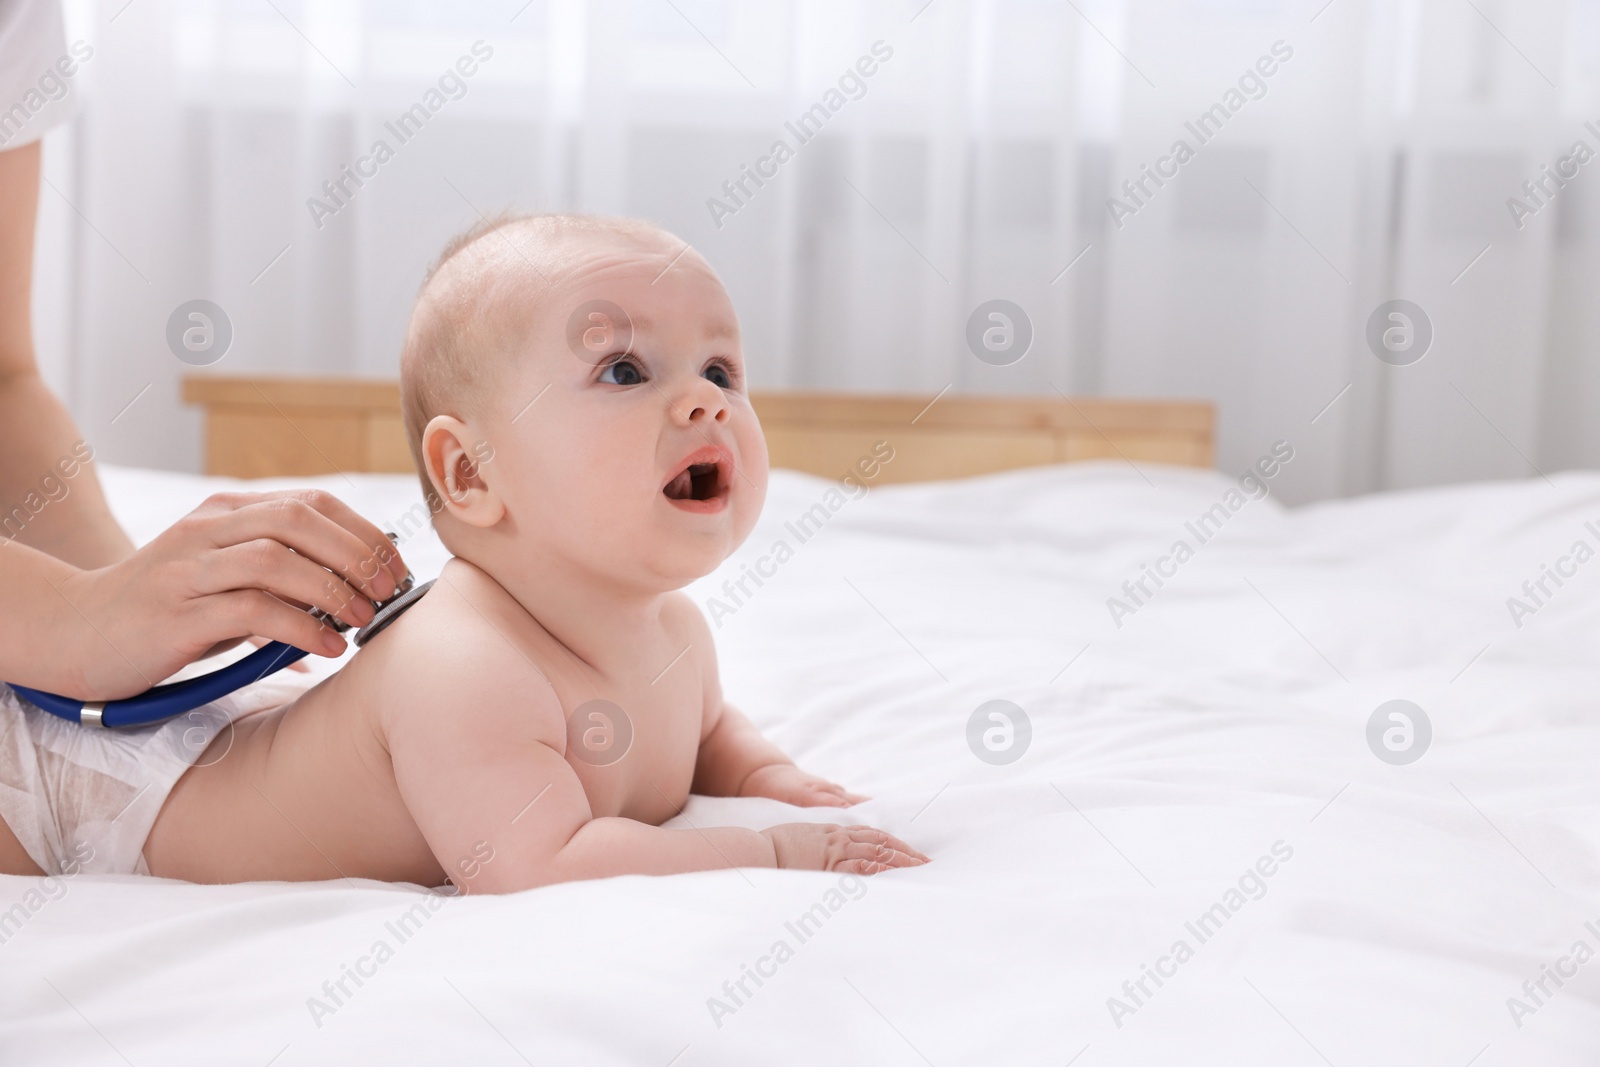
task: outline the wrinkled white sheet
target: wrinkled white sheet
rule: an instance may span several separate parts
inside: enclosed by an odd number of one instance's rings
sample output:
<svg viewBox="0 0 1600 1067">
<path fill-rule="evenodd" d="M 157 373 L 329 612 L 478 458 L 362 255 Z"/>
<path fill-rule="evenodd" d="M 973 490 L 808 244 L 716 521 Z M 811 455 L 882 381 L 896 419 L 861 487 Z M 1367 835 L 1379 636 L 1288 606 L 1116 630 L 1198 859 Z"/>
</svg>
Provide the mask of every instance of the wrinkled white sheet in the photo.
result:
<svg viewBox="0 0 1600 1067">
<path fill-rule="evenodd" d="M 1587 560 L 1516 627 L 1506 602 L 1581 539 L 1600 549 L 1600 477 L 1586 474 L 1397 494 L 1285 511 L 1271 499 L 1249 502 L 1118 628 L 1105 602 L 1156 560 L 1234 483 L 1218 473 L 1087 463 L 913 487 L 885 487 L 845 502 L 805 544 L 783 525 L 826 497 L 826 481 L 776 472 L 762 525 L 738 557 L 690 590 L 701 604 L 786 538 L 793 553 L 719 621 L 717 637 L 727 695 L 803 765 L 875 797 L 849 816 L 896 831 L 936 857 L 929 866 L 848 885 L 835 875 L 764 870 L 611 879 L 416 909 L 419 890 L 371 883 L 202 887 L 140 878 L 0 879 L 0 909 L 33 900 L 0 949 L 0 1059 L 7 1063 L 268 1064 L 552 1063 L 645 1064 L 843 1063 L 1564 1065 L 1600 1062 L 1600 964 L 1574 945 L 1600 952 L 1600 562 Z M 145 539 L 221 481 L 111 468 L 104 473 L 116 512 Z M 1369 714 L 1396 697 L 1416 702 L 1432 720 L 1433 746 L 1410 766 L 1380 762 L 1365 741 Z M 1031 719 L 1032 744 L 1017 763 L 991 767 L 967 747 L 968 717 L 990 699 L 1014 700 Z M 412 478 L 319 479 L 375 520 L 395 521 L 418 498 Z M 694 799 L 681 821 L 697 825 L 826 818 L 766 801 Z M 371 972 L 331 1014 L 309 1004 L 349 966 Z M 431 536 L 404 546 L 423 578 L 444 560 Z M 757 964 L 771 974 L 736 1004 L 724 988 Z M 1203 943 L 1188 926 L 1219 902 L 1229 917 Z M 1276 847 L 1293 855 L 1259 880 L 1246 874 Z M 789 925 L 818 903 L 824 916 L 803 941 Z M 1577 972 L 1559 987 L 1541 968 Z"/>
</svg>

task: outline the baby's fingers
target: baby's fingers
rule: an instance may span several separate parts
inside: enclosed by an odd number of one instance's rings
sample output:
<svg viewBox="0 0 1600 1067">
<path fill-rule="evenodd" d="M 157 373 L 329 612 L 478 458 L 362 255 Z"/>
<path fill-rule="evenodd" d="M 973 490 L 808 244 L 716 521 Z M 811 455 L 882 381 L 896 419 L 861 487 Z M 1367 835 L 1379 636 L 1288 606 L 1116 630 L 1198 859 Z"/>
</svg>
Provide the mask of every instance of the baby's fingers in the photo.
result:
<svg viewBox="0 0 1600 1067">
<path fill-rule="evenodd" d="M 851 804 L 841 796 L 838 787 L 831 787 L 826 783 L 808 783 L 801 794 L 794 801 L 801 806 L 823 806 L 844 807 Z"/>
<path fill-rule="evenodd" d="M 829 783 L 824 783 L 820 787 L 826 797 L 836 806 L 852 806 L 870 800 L 871 797 L 854 793 L 837 784 Z"/>
<path fill-rule="evenodd" d="M 872 875 L 890 869 L 886 864 L 864 859 L 844 860 L 831 869 L 861 875 Z"/>
<path fill-rule="evenodd" d="M 916 858 L 923 862 L 928 862 L 932 858 L 891 834 L 873 827 L 862 825 L 854 825 L 845 828 L 851 831 L 865 831 L 869 835 L 877 835 L 864 837 L 860 832 L 851 834 L 857 840 L 882 840 L 886 845 Z"/>
<path fill-rule="evenodd" d="M 822 784 L 822 788 L 835 796 L 839 797 L 844 802 L 844 806 L 850 806 L 872 799 L 867 796 L 854 793 L 837 784 L 829 782 Z"/>
<path fill-rule="evenodd" d="M 856 860 L 867 861 L 884 868 L 919 866 L 923 861 L 881 842 L 867 842 L 856 840 L 845 846 L 844 855 L 847 860 Z"/>
</svg>

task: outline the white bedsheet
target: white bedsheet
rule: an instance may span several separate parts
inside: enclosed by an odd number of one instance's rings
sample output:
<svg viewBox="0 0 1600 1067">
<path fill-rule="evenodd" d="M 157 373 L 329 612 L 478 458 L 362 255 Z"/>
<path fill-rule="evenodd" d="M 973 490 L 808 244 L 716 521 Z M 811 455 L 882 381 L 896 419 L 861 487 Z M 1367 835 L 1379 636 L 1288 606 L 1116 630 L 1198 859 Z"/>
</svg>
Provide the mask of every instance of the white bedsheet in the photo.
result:
<svg viewBox="0 0 1600 1067">
<path fill-rule="evenodd" d="M 264 1064 L 555 1063 L 638 1064 L 850 1063 L 1559 1065 L 1600 1063 L 1600 960 L 1534 999 L 1522 987 L 1584 943 L 1600 951 L 1600 562 L 1587 562 L 1517 628 L 1505 602 L 1580 539 L 1600 547 L 1600 476 L 1576 475 L 1374 497 L 1287 511 L 1270 499 L 1249 503 L 1118 628 L 1105 602 L 1160 557 L 1233 483 L 1216 473 L 1089 463 L 915 487 L 883 487 L 845 505 L 804 545 L 783 526 L 824 497 L 827 482 L 776 472 L 762 525 L 737 558 L 690 590 L 702 604 L 784 537 L 796 552 L 716 629 L 727 694 L 803 765 L 875 797 L 849 816 L 897 832 L 936 857 L 927 867 L 872 878 L 854 898 L 836 875 L 762 870 L 622 878 L 441 903 L 402 944 L 391 925 L 422 899 L 417 889 L 371 883 L 203 887 L 139 878 L 71 878 L 0 945 L 0 1059 L 7 1063 Z M 138 537 L 149 537 L 220 481 L 108 468 L 112 504 Z M 1416 701 L 1433 721 L 1432 749 L 1408 767 L 1381 763 L 1365 742 L 1368 715 L 1394 697 Z M 1011 766 L 984 764 L 967 747 L 968 716 L 990 699 L 1014 700 L 1032 720 L 1032 746 Z M 418 498 L 411 478 L 321 479 L 373 519 L 393 521 Z M 826 815 L 767 802 L 694 799 L 683 823 L 752 825 Z M 383 941 L 393 950 L 331 1015 L 309 1004 Z M 783 940 L 792 951 L 739 1005 L 723 989 Z M 1282 855 L 1259 900 L 1227 893 L 1276 843 Z M 1183 940 L 1193 952 L 1139 998 L 1123 990 Z M 1243 902 L 1203 944 L 1187 926 L 1215 903 Z M 435 573 L 444 557 L 430 535 L 405 546 L 419 576 Z M 803 943 L 787 925 L 820 902 L 827 917 Z M 0 912 L 40 883 L 0 878 Z"/>
</svg>

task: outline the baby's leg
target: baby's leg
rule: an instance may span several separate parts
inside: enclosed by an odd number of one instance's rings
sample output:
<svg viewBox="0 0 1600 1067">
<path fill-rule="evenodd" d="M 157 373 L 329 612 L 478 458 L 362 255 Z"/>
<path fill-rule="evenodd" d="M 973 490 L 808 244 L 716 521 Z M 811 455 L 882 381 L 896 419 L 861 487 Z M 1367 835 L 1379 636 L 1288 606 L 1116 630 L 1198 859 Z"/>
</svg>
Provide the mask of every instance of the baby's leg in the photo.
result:
<svg viewBox="0 0 1600 1067">
<path fill-rule="evenodd" d="M 33 860 L 26 851 L 13 831 L 4 821 L 0 819 L 0 874 L 35 876 L 41 876 L 45 873 Z"/>
</svg>

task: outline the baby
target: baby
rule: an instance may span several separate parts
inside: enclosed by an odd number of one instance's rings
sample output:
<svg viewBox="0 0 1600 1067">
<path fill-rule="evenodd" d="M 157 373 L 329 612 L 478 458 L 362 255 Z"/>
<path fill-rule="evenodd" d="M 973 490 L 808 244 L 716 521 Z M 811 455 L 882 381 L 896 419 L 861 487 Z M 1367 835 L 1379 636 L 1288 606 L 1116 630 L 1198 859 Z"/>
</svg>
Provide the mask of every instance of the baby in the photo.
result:
<svg viewBox="0 0 1600 1067">
<path fill-rule="evenodd" d="M 491 222 L 451 244 L 424 284 L 410 322 L 401 364 L 405 425 L 440 538 L 453 555 L 430 592 L 333 675 L 286 706 L 239 719 L 177 780 L 155 818 L 142 852 L 149 873 L 200 882 L 361 877 L 438 886 L 451 879 L 462 892 L 505 892 L 574 879 L 759 865 L 870 874 L 925 863 L 929 857 L 881 829 L 802 822 L 757 831 L 727 827 L 661 829 L 693 792 L 845 808 L 865 798 L 801 770 L 721 697 L 713 639 L 699 610 L 680 588 L 717 567 L 750 533 L 765 499 L 768 454 L 748 397 L 737 316 L 714 270 L 679 240 L 641 221 L 547 215 Z"/>
</svg>

